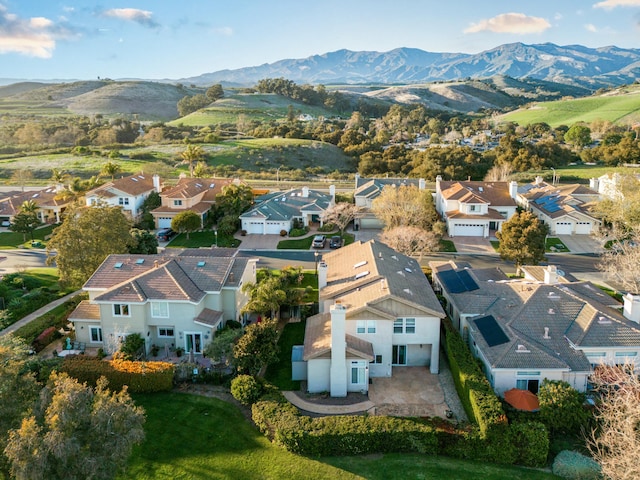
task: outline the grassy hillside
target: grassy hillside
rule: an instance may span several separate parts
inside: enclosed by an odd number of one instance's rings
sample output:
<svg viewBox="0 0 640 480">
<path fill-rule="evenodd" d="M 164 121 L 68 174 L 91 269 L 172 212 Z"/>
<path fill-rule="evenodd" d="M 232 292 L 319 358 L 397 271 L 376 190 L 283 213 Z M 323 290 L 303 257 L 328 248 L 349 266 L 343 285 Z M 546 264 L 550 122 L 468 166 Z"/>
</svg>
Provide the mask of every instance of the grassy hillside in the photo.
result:
<svg viewBox="0 0 640 480">
<path fill-rule="evenodd" d="M 203 126 L 224 123 L 236 124 L 240 115 L 244 115 L 247 121 L 255 120 L 262 121 L 282 120 L 287 118 L 288 109 L 291 104 L 297 114 L 304 113 L 316 117 L 321 116 L 330 117 L 334 114 L 320 107 L 306 105 L 275 94 L 238 94 L 215 101 L 211 106 L 170 122 L 175 125 L 180 124 L 192 126 Z"/>
<path fill-rule="evenodd" d="M 497 123 L 514 122 L 523 125 L 540 122 L 544 122 L 554 127 L 561 125 L 571 125 L 577 122 L 590 122 L 594 120 L 608 120 L 612 122 L 626 125 L 640 122 L 640 84 L 620 88 L 604 94 L 577 99 L 568 99 L 546 102 L 538 102 L 523 108 L 498 117 Z"/>
</svg>

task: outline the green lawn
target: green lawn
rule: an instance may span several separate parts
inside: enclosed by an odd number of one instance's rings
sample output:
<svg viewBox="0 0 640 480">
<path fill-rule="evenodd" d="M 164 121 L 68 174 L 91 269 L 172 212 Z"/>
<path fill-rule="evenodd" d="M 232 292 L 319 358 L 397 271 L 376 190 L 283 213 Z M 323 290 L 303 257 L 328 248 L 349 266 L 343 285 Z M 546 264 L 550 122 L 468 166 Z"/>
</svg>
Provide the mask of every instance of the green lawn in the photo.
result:
<svg viewBox="0 0 640 480">
<path fill-rule="evenodd" d="M 441 252 L 457 252 L 454 242 L 450 240 L 440 239 L 439 243 Z"/>
<path fill-rule="evenodd" d="M 45 237 L 51 234 L 55 226 L 53 225 L 48 225 L 43 227 L 36 229 L 33 236 L 35 240 L 39 241 L 42 245 L 39 247 L 31 247 L 31 242 L 30 235 L 26 235 L 27 241 L 24 241 L 25 237 L 22 233 L 12 232 L 4 232 L 0 233 L 0 249 L 14 249 L 22 246 L 28 248 L 36 248 L 43 249 L 46 245 Z"/>
<path fill-rule="evenodd" d="M 304 335 L 306 322 L 299 322 L 297 323 L 288 323 L 285 327 L 279 339 L 278 344 L 280 349 L 278 362 L 269 366 L 264 377 L 267 381 L 275 385 L 281 390 L 300 390 L 300 382 L 291 380 L 292 368 L 291 358 L 292 346 L 297 345 L 302 345 L 304 342 Z"/>
<path fill-rule="evenodd" d="M 493 248 L 496 252 L 498 251 L 500 242 L 497 240 L 490 240 L 490 243 Z"/>
<path fill-rule="evenodd" d="M 176 235 L 167 246 L 171 248 L 189 248 L 212 247 L 216 241 L 216 236 L 211 229 L 206 231 L 192 232 L 187 240 L 187 235 L 183 233 Z M 241 242 L 233 237 L 217 234 L 217 247 L 230 247 L 235 248 L 239 246 Z"/>
<path fill-rule="evenodd" d="M 281 240 L 277 245 L 277 249 L 293 249 L 306 250 L 310 249 L 315 234 L 307 237 Z"/>
<path fill-rule="evenodd" d="M 177 393 L 160 393 L 134 396 L 137 403 L 145 408 L 147 415 L 145 427 L 146 438 L 143 444 L 136 448 L 128 463 L 128 470 L 117 478 L 124 480 L 225 479 L 233 480 L 272 479 L 339 479 L 391 479 L 512 480 L 520 479 L 535 480 L 551 480 L 559 477 L 535 470 L 507 467 L 415 454 L 372 455 L 360 457 L 335 457 L 316 460 L 292 454 L 272 444 L 249 424 L 237 407 L 217 399 Z"/>
<path fill-rule="evenodd" d="M 551 237 L 546 239 L 546 243 L 545 250 L 547 252 L 569 252 L 569 250 L 560 239 Z M 551 250 L 551 247 L 554 247 L 554 250 Z"/>
</svg>

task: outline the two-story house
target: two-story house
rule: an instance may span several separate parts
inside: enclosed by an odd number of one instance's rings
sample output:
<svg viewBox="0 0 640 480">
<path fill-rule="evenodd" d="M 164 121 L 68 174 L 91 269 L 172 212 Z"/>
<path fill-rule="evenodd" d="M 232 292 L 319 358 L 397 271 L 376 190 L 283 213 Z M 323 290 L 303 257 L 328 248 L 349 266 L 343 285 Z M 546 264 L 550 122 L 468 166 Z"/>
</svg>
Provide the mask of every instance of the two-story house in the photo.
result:
<svg viewBox="0 0 640 480">
<path fill-rule="evenodd" d="M 133 175 L 110 181 L 86 193 L 85 196 L 86 205 L 89 206 L 95 205 L 100 203 L 120 207 L 124 214 L 136 222 L 142 213 L 142 205 L 151 192 L 155 191 L 159 193 L 161 188 L 159 175 L 148 175 L 142 173 Z"/>
<path fill-rule="evenodd" d="M 219 178 L 193 178 L 181 177 L 176 185 L 161 192 L 161 206 L 155 209 L 151 213 L 154 218 L 157 228 L 170 228 L 173 218 L 178 214 L 187 210 L 193 211 L 199 215 L 201 220 L 201 225 L 203 225 L 211 209 L 214 205 L 216 200 L 216 196 L 221 193 L 224 187 L 233 183 L 237 183 L 238 180 Z"/>
<path fill-rule="evenodd" d="M 303 355 L 306 362 L 308 392 L 330 391 L 331 396 L 343 396 L 352 391 L 368 391 L 369 377 L 391 377 L 394 368 L 404 366 L 427 366 L 433 374 L 439 372 L 439 352 L 440 322 L 444 312 L 430 285 L 416 260 L 401 254 L 380 242 L 373 240 L 365 243 L 357 242 L 325 255 L 318 267 L 320 313 L 307 319 Z"/>
<path fill-rule="evenodd" d="M 512 388 L 527 389 L 536 394 L 543 379 L 566 381 L 578 391 L 586 391 L 588 378 L 593 369 L 600 364 L 619 365 L 629 363 L 640 367 L 640 296 L 626 295 L 622 314 L 619 303 L 590 282 L 577 281 L 554 266 L 540 267 L 523 267 L 526 274 L 524 279 L 511 279 L 498 269 L 472 269 L 464 263 L 449 262 L 431 262 L 434 289 L 444 297 L 448 314 L 476 357 L 481 361 L 486 375 L 495 391 L 501 395 Z"/>
<path fill-rule="evenodd" d="M 426 189 L 426 183 L 424 179 L 394 178 L 363 178 L 356 174 L 355 179 L 355 188 L 354 197 L 355 205 L 361 208 L 361 212 L 354 221 L 355 228 L 363 228 L 382 229 L 384 225 L 371 211 L 373 202 L 382 192 L 385 187 L 390 187 L 413 186 L 421 190 Z"/>
<path fill-rule="evenodd" d="M 256 281 L 256 259 L 238 257 L 236 249 L 170 249 L 158 255 L 110 255 L 82 287 L 89 295 L 89 300 L 81 302 L 69 318 L 75 326 L 76 340 L 92 347 L 101 347 L 110 352 L 117 350 L 121 341 L 129 334 L 138 333 L 145 339 L 145 347 L 148 354 L 153 344 L 159 347 L 180 348 L 199 356 L 218 330 L 222 328 L 227 320 L 243 320 L 241 310 L 248 300 L 241 287 L 246 283 Z"/>
<path fill-rule="evenodd" d="M 541 177 L 536 177 L 535 182 L 518 187 L 517 202 L 521 207 L 534 213 L 541 222 L 548 225 L 552 235 L 565 235 L 582 234 L 586 235 L 596 232 L 601 224 L 600 220 L 591 214 L 591 210 L 601 197 L 597 191 L 580 184 L 555 185 L 544 182 Z"/>
<path fill-rule="evenodd" d="M 61 223 L 61 215 L 72 201 L 59 196 L 60 190 L 54 186 L 41 189 L 30 189 L 26 191 L 12 191 L 0 194 L 0 222 L 12 222 L 15 215 L 19 213 L 24 202 L 32 201 L 38 206 L 36 213 L 42 223 Z"/>
<path fill-rule="evenodd" d="M 441 176 L 437 176 L 435 202 L 436 210 L 447 224 L 447 230 L 450 237 L 462 236 L 489 237 L 493 232 L 501 230 L 503 223 L 511 218 L 516 213 L 517 182 L 443 181 Z"/>
</svg>

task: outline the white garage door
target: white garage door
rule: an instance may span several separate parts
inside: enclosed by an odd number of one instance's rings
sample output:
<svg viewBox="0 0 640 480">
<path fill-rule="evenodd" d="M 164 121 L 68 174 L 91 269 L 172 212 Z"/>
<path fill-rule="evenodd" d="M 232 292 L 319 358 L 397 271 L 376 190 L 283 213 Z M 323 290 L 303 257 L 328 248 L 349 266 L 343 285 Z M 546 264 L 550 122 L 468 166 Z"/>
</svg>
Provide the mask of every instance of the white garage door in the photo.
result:
<svg viewBox="0 0 640 480">
<path fill-rule="evenodd" d="M 384 227 L 383 223 L 381 222 L 376 218 L 362 218 L 360 221 L 360 228 L 365 229 L 379 229 Z"/>
<path fill-rule="evenodd" d="M 558 222 L 556 223 L 555 234 L 558 235 L 570 235 L 572 232 L 572 222 Z"/>
<path fill-rule="evenodd" d="M 265 231 L 266 234 L 280 234 L 280 231 L 284 229 L 288 232 L 288 230 L 286 222 L 266 222 Z"/>
<path fill-rule="evenodd" d="M 592 229 L 592 227 L 591 222 L 577 222 L 576 225 L 576 229 L 575 233 L 578 234 L 590 234 Z"/>
<path fill-rule="evenodd" d="M 263 234 L 264 226 L 263 222 L 249 221 L 244 221 L 242 222 L 243 228 L 249 234 Z"/>
<path fill-rule="evenodd" d="M 172 217 L 158 217 L 158 229 L 168 228 L 172 227 L 171 226 Z"/>
<path fill-rule="evenodd" d="M 453 236 L 469 236 L 480 237 L 484 236 L 484 225 L 480 224 L 460 224 L 456 223 L 454 226 L 454 231 Z"/>
</svg>

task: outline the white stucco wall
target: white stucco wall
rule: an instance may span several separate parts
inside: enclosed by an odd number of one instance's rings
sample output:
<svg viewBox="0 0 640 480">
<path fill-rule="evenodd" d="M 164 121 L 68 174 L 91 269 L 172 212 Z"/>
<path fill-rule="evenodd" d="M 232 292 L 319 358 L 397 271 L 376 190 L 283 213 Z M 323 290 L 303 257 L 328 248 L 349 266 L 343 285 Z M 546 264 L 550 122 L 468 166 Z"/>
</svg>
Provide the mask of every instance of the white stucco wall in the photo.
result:
<svg viewBox="0 0 640 480">
<path fill-rule="evenodd" d="M 309 393 L 328 392 L 330 389 L 330 359 L 312 359 L 307 362 L 307 388 Z"/>
</svg>

